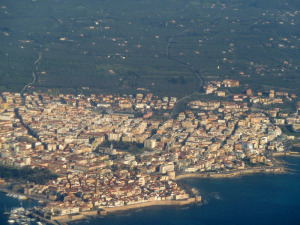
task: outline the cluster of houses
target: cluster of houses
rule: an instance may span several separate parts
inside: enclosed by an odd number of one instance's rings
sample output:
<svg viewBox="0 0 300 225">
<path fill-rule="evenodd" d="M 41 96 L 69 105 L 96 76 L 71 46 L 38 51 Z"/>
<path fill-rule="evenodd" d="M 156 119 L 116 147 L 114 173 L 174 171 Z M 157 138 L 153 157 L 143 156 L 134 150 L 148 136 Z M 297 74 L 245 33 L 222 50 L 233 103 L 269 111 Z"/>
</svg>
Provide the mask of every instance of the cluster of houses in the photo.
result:
<svg viewBox="0 0 300 225">
<path fill-rule="evenodd" d="M 249 111 L 247 102 L 231 101 L 208 101 L 198 100 L 188 103 L 189 109 L 178 114 L 176 118 L 167 118 L 163 120 L 156 120 L 146 117 L 133 117 L 126 113 L 104 113 L 97 108 L 105 106 L 98 104 L 109 104 L 112 111 L 127 108 L 134 111 L 164 109 L 173 106 L 177 99 L 165 97 L 161 100 L 153 100 L 152 94 L 122 97 L 110 95 L 75 96 L 71 95 L 52 96 L 42 93 L 21 95 L 17 93 L 3 92 L 0 99 L 0 143 L 1 163 L 17 167 L 25 166 L 45 168 L 60 175 L 58 179 L 50 181 L 45 185 L 27 184 L 24 188 L 25 194 L 46 197 L 54 201 L 48 204 L 42 211 L 48 215 L 62 215 L 108 207 L 113 207 L 153 201 L 186 199 L 190 196 L 176 184 L 175 173 L 221 172 L 242 170 L 252 164 L 272 165 L 266 153 L 270 151 L 285 151 L 282 142 L 276 140 L 283 136 L 279 124 L 299 124 L 298 112 L 293 114 L 284 113 L 278 108 L 253 112 Z M 105 147 L 101 145 L 104 141 L 134 143 L 144 146 L 143 151 L 137 154 L 129 150 L 119 149 L 113 146 Z M 238 82 L 226 80 L 213 85 L 238 86 Z"/>
<path fill-rule="evenodd" d="M 285 99 L 286 100 L 291 101 L 296 98 L 298 97 L 294 94 L 289 94 L 288 92 L 284 92 L 280 91 L 270 90 L 266 92 L 259 92 L 255 95 L 252 89 L 247 89 L 244 93 L 234 94 L 231 96 L 233 101 L 236 102 L 242 102 L 259 103 L 264 105 L 277 104 L 283 104 Z M 228 79 L 221 81 L 212 81 L 206 82 L 205 86 L 203 87 L 205 95 L 206 94 L 214 94 L 219 97 L 228 97 L 228 92 L 227 94 L 225 90 L 220 90 L 220 88 L 225 88 L 223 87 L 230 88 L 239 87 L 239 81 L 235 80 Z M 195 104 L 194 107 L 198 107 Z"/>
</svg>

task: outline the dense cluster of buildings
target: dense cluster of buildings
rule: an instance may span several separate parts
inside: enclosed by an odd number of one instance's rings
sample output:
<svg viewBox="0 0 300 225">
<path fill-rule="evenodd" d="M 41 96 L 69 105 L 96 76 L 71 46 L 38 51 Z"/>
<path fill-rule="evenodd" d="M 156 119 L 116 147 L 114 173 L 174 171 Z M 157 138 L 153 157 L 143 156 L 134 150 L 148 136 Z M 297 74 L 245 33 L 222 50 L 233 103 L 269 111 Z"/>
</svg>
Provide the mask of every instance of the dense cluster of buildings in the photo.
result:
<svg viewBox="0 0 300 225">
<path fill-rule="evenodd" d="M 166 97 L 160 100 L 151 94 L 139 94 L 135 96 L 103 95 L 89 97 L 69 95 L 52 96 L 44 93 L 23 95 L 6 92 L 1 94 L 0 103 L 0 146 L 1 160 L 3 164 L 19 167 L 29 166 L 46 168 L 58 174 L 59 178 L 44 185 L 30 184 L 26 185 L 24 190 L 27 195 L 43 196 L 55 201 L 50 203 L 42 210 L 45 215 L 63 215 L 103 208 L 121 206 L 153 201 L 172 200 L 180 200 L 189 198 L 187 192 L 178 186 L 175 180 L 175 173 L 224 172 L 235 170 L 242 170 L 251 164 L 272 165 L 268 157 L 269 151 L 285 151 L 282 142 L 276 140 L 283 135 L 279 124 L 300 123 L 298 114 L 283 113 L 278 109 L 249 111 L 247 101 L 193 101 L 188 104 L 189 109 L 180 113 L 175 119 L 167 117 L 163 120 L 153 120 L 151 116 L 133 117 L 132 113 L 139 111 L 146 115 L 157 110 L 171 110 L 178 99 Z M 117 149 L 112 145 L 108 147 L 100 146 L 104 141 L 132 143 L 138 143 L 144 146 L 143 153 L 135 154 L 129 150 Z M 206 86 L 239 86 L 238 82 L 226 80 L 222 82 L 212 82 Z M 253 95 L 248 91 L 248 97 Z"/>
<path fill-rule="evenodd" d="M 264 105 L 277 104 L 283 104 L 285 99 L 286 100 L 291 101 L 298 97 L 294 94 L 289 94 L 288 92 L 284 92 L 280 91 L 270 90 L 264 93 L 259 91 L 256 95 L 252 90 L 253 89 L 247 89 L 244 93 L 234 94 L 230 97 L 232 97 L 232 101 L 237 102 L 244 102 L 246 101 L 252 103 L 259 103 Z M 228 97 L 228 93 L 223 89 L 226 88 L 230 88 L 239 87 L 239 81 L 228 79 L 227 79 L 223 81 L 211 81 L 207 82 L 203 88 L 205 94 L 214 94 L 219 97 Z"/>
</svg>

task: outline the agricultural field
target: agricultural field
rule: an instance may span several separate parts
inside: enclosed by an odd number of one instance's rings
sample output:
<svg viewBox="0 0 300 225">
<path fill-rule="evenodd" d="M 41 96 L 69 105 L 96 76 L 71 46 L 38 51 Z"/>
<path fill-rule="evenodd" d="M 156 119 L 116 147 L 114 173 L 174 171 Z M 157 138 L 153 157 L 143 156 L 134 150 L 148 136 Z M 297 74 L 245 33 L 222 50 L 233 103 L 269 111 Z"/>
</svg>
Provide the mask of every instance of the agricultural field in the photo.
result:
<svg viewBox="0 0 300 225">
<path fill-rule="evenodd" d="M 267 89 L 286 90 L 299 94 L 300 52 L 300 2 L 293 0 L 153 0 L 21 0 L 16 1 L 2 0 L 0 6 L 0 91 L 21 91 L 26 84 L 32 82 L 34 73 L 37 80 L 25 91 L 39 91 L 74 92 L 136 93 L 142 89 L 156 94 L 181 97 L 200 91 L 203 83 L 208 80 L 218 80 L 228 78 L 240 80 L 242 85 L 248 85 L 258 91 Z"/>
</svg>

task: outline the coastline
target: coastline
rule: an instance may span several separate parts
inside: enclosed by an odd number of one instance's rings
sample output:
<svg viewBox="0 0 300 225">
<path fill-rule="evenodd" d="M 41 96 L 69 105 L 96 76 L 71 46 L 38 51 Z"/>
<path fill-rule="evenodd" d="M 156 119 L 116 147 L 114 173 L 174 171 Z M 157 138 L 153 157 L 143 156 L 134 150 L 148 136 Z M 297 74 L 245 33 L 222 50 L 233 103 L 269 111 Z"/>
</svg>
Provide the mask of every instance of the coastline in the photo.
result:
<svg viewBox="0 0 300 225">
<path fill-rule="evenodd" d="M 217 173 L 211 174 L 213 173 L 205 174 L 193 173 L 185 174 L 181 174 L 176 176 L 175 179 L 178 180 L 189 178 L 230 178 L 239 176 L 246 175 L 261 173 L 287 173 L 286 169 L 282 168 L 268 169 L 255 168 L 251 169 L 247 169 L 240 171 L 235 171 L 228 173 Z"/>
<path fill-rule="evenodd" d="M 236 206 L 236 201 L 239 197 L 235 198 L 232 194 L 228 194 L 233 187 L 236 187 L 238 196 L 241 192 L 247 194 L 250 188 L 244 188 L 248 186 L 239 179 L 232 178 L 228 179 L 224 178 L 220 184 L 220 179 L 195 179 L 182 180 L 185 184 L 203 191 L 203 195 L 205 207 L 192 205 L 182 206 L 165 206 L 167 207 L 159 206 L 147 207 L 143 209 L 142 208 L 138 208 L 131 210 L 115 212 L 110 213 L 106 216 L 96 214 L 91 216 L 87 215 L 80 219 L 72 221 L 60 221 L 62 225 L 89 224 L 93 225 L 102 224 L 113 224 L 132 223 L 129 221 L 135 221 L 131 224 L 143 224 L 143 218 L 153 212 L 153 219 L 144 223 L 148 225 L 155 224 L 162 217 L 162 224 L 168 223 L 174 212 L 177 216 L 173 218 L 181 222 L 175 224 L 183 224 L 184 219 L 191 217 L 191 221 L 197 224 L 197 221 L 211 222 L 210 218 L 214 215 L 216 210 L 228 207 L 228 211 L 232 210 L 232 205 Z M 243 176 L 241 177 L 242 181 L 246 181 L 255 186 L 255 191 L 249 195 L 245 195 L 238 207 L 241 208 L 247 198 L 250 198 L 250 203 L 255 203 L 254 197 L 263 197 L 267 195 L 259 191 L 256 195 L 255 193 L 261 188 L 266 192 L 266 185 L 274 184 L 278 184 L 286 180 L 289 182 L 283 184 L 288 187 L 288 199 L 291 199 L 294 194 L 291 190 L 293 190 L 290 184 L 290 178 L 294 181 L 299 177 L 299 157 L 287 157 L 287 164 L 285 165 L 297 166 L 297 174 L 289 176 L 281 175 L 263 175 Z M 272 192 L 271 196 L 279 194 L 286 197 L 285 192 L 286 190 L 283 186 L 283 191 L 279 188 L 275 188 L 275 193 Z M 268 206 L 274 202 L 268 198 L 258 202 L 261 202 L 260 209 L 261 210 L 266 200 Z M 219 224 L 223 216 L 227 213 L 223 213 L 214 220 L 212 221 L 216 224 Z M 234 214 L 237 218 L 229 221 L 233 224 L 240 219 L 239 215 L 240 211 Z M 261 219 L 264 219 L 263 212 L 259 215 Z M 255 184 L 256 177 L 258 177 L 259 183 Z M 288 215 L 296 217 L 296 216 L 290 213 L 284 215 Z M 212 189 L 212 185 L 217 185 L 216 188 Z M 181 215 L 185 218 L 181 221 Z M 274 205 L 273 210 L 277 209 Z M 57 221 L 53 221 L 55 223 L 58 225 Z M 250 215 L 247 220 L 251 219 Z M 300 183 L 296 180 L 297 184 Z M 246 213 L 242 216 L 244 217 Z M 255 222 L 255 220 L 250 222 Z"/>
<path fill-rule="evenodd" d="M 77 214 L 73 214 L 60 216 L 54 216 L 50 217 L 51 221 L 60 221 L 58 222 L 63 223 L 72 222 L 78 220 L 84 220 L 88 218 L 88 217 L 101 216 L 107 215 L 109 213 L 113 213 L 121 211 L 125 211 L 135 209 L 150 207 L 155 206 L 182 206 L 191 204 L 199 202 L 201 202 L 201 196 L 197 196 L 197 197 L 185 199 L 186 200 L 169 200 L 155 201 L 151 201 L 134 204 L 123 206 L 111 207 L 107 207 L 96 210 L 81 212 Z"/>
<path fill-rule="evenodd" d="M 108 213 L 113 212 L 122 211 L 131 209 L 135 209 L 140 208 L 154 206 L 179 206 L 186 205 L 194 203 L 200 202 L 201 200 L 194 198 L 188 198 L 190 199 L 182 200 L 168 200 L 156 201 L 152 201 L 140 203 L 124 206 L 113 207 L 103 208 L 104 211 Z"/>
<path fill-rule="evenodd" d="M 225 173 L 189 173 L 177 175 L 174 180 L 179 180 L 189 178 L 230 178 L 239 176 L 255 174 L 260 173 L 273 173 L 277 174 L 288 173 L 289 171 L 290 170 L 281 165 L 282 163 L 283 162 L 278 162 L 276 163 L 280 165 L 279 166 L 267 168 L 254 168 L 256 167 L 251 168 L 247 168 L 242 170 L 229 172 Z M 300 153 L 298 152 L 293 152 L 289 151 L 287 152 L 279 152 L 273 153 L 274 158 L 275 157 L 285 156 L 296 157 L 300 157 Z"/>
<path fill-rule="evenodd" d="M 97 210 L 89 211 L 74 215 L 66 215 L 58 217 L 52 217 L 51 220 L 57 220 L 61 222 L 70 222 L 78 220 L 83 220 L 91 216 L 97 216 L 101 215 L 104 216 L 108 214 L 108 213 L 112 213 L 129 210 L 147 207 L 156 206 L 180 206 L 187 205 L 199 202 L 201 202 L 201 195 L 194 197 L 184 200 L 171 200 L 153 201 L 134 204 L 130 205 L 113 207 L 108 207 Z M 230 178 L 244 175 L 248 175 L 260 173 L 275 173 L 279 174 L 289 172 L 283 167 L 274 168 L 256 168 L 246 169 L 239 171 L 234 171 L 229 173 L 223 174 L 182 174 L 176 176 L 174 180 L 179 180 L 189 178 Z"/>
<path fill-rule="evenodd" d="M 62 224 L 75 221 L 87 219 L 91 217 L 104 216 L 109 213 L 113 213 L 123 211 L 147 207 L 156 206 L 182 206 L 191 204 L 201 202 L 201 195 L 183 200 L 170 200 L 152 201 L 139 203 L 130 205 L 113 207 L 106 207 L 101 209 L 82 212 L 76 214 L 72 214 L 60 216 L 52 216 L 48 222 L 51 221 L 50 223 L 54 224 L 58 221 Z M 177 175 L 174 180 L 178 180 L 189 178 L 231 178 L 239 176 L 255 174 L 262 173 L 273 173 L 277 174 L 288 173 L 288 168 L 283 167 L 281 162 L 276 162 L 279 165 L 268 168 L 248 168 L 241 170 L 237 171 L 233 171 L 225 173 L 202 173 L 204 174 L 196 173 L 189 173 Z M 294 156 L 298 157 L 300 155 L 293 152 L 284 152 L 282 153 L 277 153 L 273 154 L 274 157 L 281 156 Z M 51 202 L 52 200 L 45 198 L 23 194 L 29 199 Z M 3 186 L 0 186 L 0 191 L 7 193 L 12 193 L 21 194 L 19 193 L 10 191 L 12 190 L 6 188 L 7 185 Z"/>
</svg>

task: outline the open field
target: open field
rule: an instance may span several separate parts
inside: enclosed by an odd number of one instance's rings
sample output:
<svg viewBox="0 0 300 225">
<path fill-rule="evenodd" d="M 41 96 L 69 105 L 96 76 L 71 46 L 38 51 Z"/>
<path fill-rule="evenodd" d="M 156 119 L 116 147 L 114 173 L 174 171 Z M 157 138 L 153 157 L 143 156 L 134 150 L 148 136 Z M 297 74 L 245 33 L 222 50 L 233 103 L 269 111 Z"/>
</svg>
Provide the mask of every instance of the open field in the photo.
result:
<svg viewBox="0 0 300 225">
<path fill-rule="evenodd" d="M 75 92 L 82 92 L 82 87 L 89 87 L 90 92 L 106 92 L 135 93 L 137 88 L 145 88 L 159 95 L 175 95 L 180 97 L 199 91 L 204 80 L 228 78 L 239 79 L 242 84 L 248 84 L 257 90 L 286 88 L 299 95 L 300 34 L 300 4 L 293 0 L 214 0 L 193 1 L 171 0 L 158 1 L 140 0 L 91 0 L 87 1 L 73 0 L 36 0 L 19 0 L 18 3 L 8 0 L 3 0 L 0 4 L 0 90 L 21 91 L 24 86 L 32 81 L 32 73 L 36 72 L 37 78 L 33 90 L 40 89 L 44 90 L 55 89 L 60 91 L 71 90 Z M 33 64 L 41 52 L 42 58 L 38 63 L 38 72 Z M 192 67 L 200 73 L 201 80 L 194 74 Z"/>
</svg>

